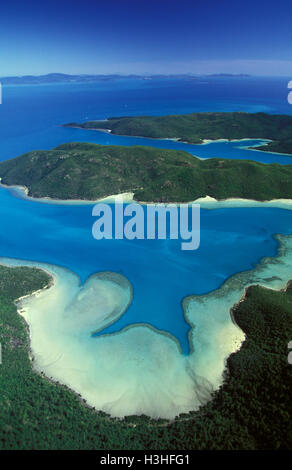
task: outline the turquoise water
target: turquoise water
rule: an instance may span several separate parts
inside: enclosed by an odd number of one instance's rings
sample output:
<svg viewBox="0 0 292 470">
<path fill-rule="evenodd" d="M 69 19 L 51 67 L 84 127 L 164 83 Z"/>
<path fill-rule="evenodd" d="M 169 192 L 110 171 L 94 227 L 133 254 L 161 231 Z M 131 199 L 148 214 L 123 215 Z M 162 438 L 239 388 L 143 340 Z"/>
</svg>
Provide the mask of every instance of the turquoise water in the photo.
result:
<svg viewBox="0 0 292 470">
<path fill-rule="evenodd" d="M 132 283 L 134 295 L 132 303 L 125 314 L 101 333 L 113 333 L 135 323 L 146 323 L 177 338 L 185 355 L 190 351 L 187 337 L 189 326 L 184 319 L 181 301 L 186 295 L 207 293 L 217 288 L 232 274 L 253 268 L 262 257 L 276 255 L 277 243 L 273 237 L 275 233 L 292 234 L 292 211 L 273 208 L 253 208 L 201 210 L 201 246 L 196 252 L 181 252 L 179 241 L 124 241 L 97 241 L 92 238 L 91 229 L 93 222 L 90 205 L 54 205 L 28 201 L 15 197 L 6 190 L 0 188 L 0 256 L 24 259 L 54 264 L 65 267 L 78 274 L 83 282 L 93 273 L 101 271 L 113 271 L 123 275 Z M 114 136 L 99 132 L 62 128 L 61 123 L 118 115 L 178 113 L 209 110 L 234 110 L 280 112 L 292 113 L 286 101 L 286 86 L 284 80 L 272 81 L 262 81 L 253 79 L 243 83 L 226 81 L 199 83 L 170 80 L 166 82 L 124 81 L 116 83 L 10 87 L 4 87 L 3 96 L 4 103 L 0 107 L 0 158 L 4 160 L 33 149 L 50 148 L 67 141 L 87 141 L 106 144 L 139 145 L 151 145 L 156 147 L 185 149 L 203 158 L 214 156 L 224 158 L 247 158 L 265 162 L 292 163 L 292 158 L 241 149 L 242 142 L 218 143 L 201 146 L 191 146 L 174 142 Z"/>
<path fill-rule="evenodd" d="M 0 256 L 17 258 L 49 263 L 65 267 L 78 274 L 83 282 L 93 273 L 101 271 L 112 271 L 124 275 L 132 284 L 134 293 L 133 301 L 126 313 L 115 323 L 101 333 L 111 333 L 119 331 L 128 325 L 136 323 L 146 323 L 171 334 L 178 339 L 184 353 L 188 353 L 189 347 L 187 337 L 189 327 L 184 318 L 181 303 L 182 299 L 191 294 L 204 294 L 217 288 L 230 276 L 236 272 L 251 269 L 263 256 L 275 256 L 278 245 L 271 235 L 277 233 L 292 234 L 292 211 L 273 208 L 253 208 L 201 210 L 201 244 L 198 250 L 192 252 L 180 251 L 180 240 L 137 240 L 133 241 L 121 240 L 94 240 L 91 234 L 93 219 L 91 215 L 92 205 L 58 205 L 38 203 L 16 198 L 5 189 L 0 188 L 0 215 L 2 223 L 0 227 Z"/>
</svg>

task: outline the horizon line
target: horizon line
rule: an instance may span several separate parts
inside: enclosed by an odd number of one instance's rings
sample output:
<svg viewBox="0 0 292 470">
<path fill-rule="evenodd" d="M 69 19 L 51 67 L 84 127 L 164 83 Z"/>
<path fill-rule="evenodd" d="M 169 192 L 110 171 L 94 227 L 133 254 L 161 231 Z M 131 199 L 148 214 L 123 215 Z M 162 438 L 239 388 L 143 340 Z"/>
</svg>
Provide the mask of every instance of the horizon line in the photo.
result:
<svg viewBox="0 0 292 470">
<path fill-rule="evenodd" d="M 54 76 L 61 76 L 74 77 L 78 76 L 89 77 L 99 77 L 116 76 L 127 77 L 131 76 L 136 77 L 154 77 L 158 76 L 162 77 L 179 76 L 188 76 L 192 77 L 209 76 L 248 77 L 270 77 L 285 78 L 289 76 L 285 74 L 281 75 L 249 73 L 240 72 L 236 73 L 222 72 L 197 72 L 199 73 L 192 72 L 158 73 L 147 73 L 149 72 L 133 73 L 118 72 L 110 73 L 95 73 L 83 72 L 77 73 L 55 72 L 40 73 L 15 74 L 1 75 L 0 79 L 21 78 L 30 78 L 28 77 L 38 78 Z"/>
</svg>

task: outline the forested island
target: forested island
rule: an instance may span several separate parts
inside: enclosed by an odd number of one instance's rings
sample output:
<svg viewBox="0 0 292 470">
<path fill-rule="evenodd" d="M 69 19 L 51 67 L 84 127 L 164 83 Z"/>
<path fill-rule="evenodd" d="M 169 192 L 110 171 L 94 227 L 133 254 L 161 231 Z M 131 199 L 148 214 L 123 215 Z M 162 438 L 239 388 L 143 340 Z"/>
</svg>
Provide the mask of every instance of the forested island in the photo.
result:
<svg viewBox="0 0 292 470">
<path fill-rule="evenodd" d="M 210 196 L 219 200 L 231 198 L 241 198 L 262 201 L 283 198 L 288 199 L 292 198 L 292 166 L 275 164 L 266 165 L 253 161 L 240 160 L 214 159 L 201 160 L 184 151 L 166 150 L 140 146 L 132 147 L 106 146 L 87 143 L 68 143 L 47 151 L 33 151 L 11 160 L 0 163 L 0 175 L 2 183 L 9 185 L 19 185 L 27 187 L 30 196 L 38 198 L 47 197 L 66 200 L 71 199 L 93 200 L 118 193 L 133 192 L 136 200 L 148 202 L 189 202 L 201 197 Z"/>
<path fill-rule="evenodd" d="M 231 355 L 228 360 L 224 383 L 213 395 L 213 399 L 197 411 L 182 415 L 173 421 L 154 420 L 144 416 L 130 416 L 122 420 L 112 418 L 103 412 L 99 412 L 86 406 L 81 398 L 64 386 L 52 382 L 33 370 L 29 354 L 29 336 L 26 323 L 18 313 L 14 302 L 18 298 L 49 285 L 50 277 L 39 269 L 22 267 L 12 268 L 0 266 L 0 337 L 3 361 L 0 367 L 0 386 L 2 391 L 0 406 L 0 449 L 92 449 L 96 450 L 121 449 L 181 450 L 202 449 L 289 449 L 292 445 L 292 406 L 290 396 L 292 376 L 292 367 L 287 360 L 287 345 L 292 337 L 292 282 L 282 291 L 275 291 L 257 286 L 248 287 L 244 300 L 233 308 L 233 318 L 246 334 L 246 339 L 239 351 Z"/>
<path fill-rule="evenodd" d="M 86 129 L 94 129 L 107 130 L 117 135 L 138 136 L 153 138 L 177 138 L 178 140 L 193 144 L 201 144 L 206 140 L 228 139 L 228 140 L 249 138 L 262 139 L 268 139 L 274 141 L 266 146 L 259 146 L 258 150 L 273 151 L 271 152 L 292 154 L 292 116 L 286 115 L 272 115 L 264 113 L 224 112 L 207 112 L 203 113 L 196 113 L 181 115 L 157 116 L 112 117 L 104 121 L 89 121 L 82 123 L 75 123 L 65 124 L 69 127 L 80 127 Z"/>
</svg>

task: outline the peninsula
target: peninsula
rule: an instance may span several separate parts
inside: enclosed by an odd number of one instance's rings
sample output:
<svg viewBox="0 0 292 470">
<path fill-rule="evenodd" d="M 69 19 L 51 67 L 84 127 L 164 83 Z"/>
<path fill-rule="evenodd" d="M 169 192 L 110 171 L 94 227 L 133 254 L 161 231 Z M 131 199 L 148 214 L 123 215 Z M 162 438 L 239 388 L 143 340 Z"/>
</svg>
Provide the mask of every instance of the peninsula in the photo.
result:
<svg viewBox="0 0 292 470">
<path fill-rule="evenodd" d="M 72 123 L 64 125 L 67 127 L 80 127 L 86 129 L 106 130 L 118 135 L 137 136 L 152 138 L 174 138 L 192 144 L 201 144 L 206 140 L 212 140 L 225 139 L 232 140 L 248 138 L 253 139 L 268 139 L 274 141 L 267 145 L 257 147 L 258 150 L 271 151 L 277 153 L 283 153 L 292 154 L 292 116 L 286 115 L 272 115 L 264 113 L 224 112 L 206 112 L 181 115 L 155 116 L 112 117 L 104 121 L 89 121 L 82 123 Z"/>
</svg>

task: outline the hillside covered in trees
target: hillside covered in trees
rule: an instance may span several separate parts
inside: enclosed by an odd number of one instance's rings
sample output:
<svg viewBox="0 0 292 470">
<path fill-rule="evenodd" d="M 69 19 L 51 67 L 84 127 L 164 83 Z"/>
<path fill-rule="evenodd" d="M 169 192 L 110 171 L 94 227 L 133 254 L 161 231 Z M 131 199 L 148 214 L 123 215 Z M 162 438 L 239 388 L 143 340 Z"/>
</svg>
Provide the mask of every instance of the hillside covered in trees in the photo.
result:
<svg viewBox="0 0 292 470">
<path fill-rule="evenodd" d="M 194 144 L 200 144 L 205 139 L 217 140 L 218 139 L 241 139 L 245 138 L 268 139 L 275 141 L 267 147 L 257 147 L 261 150 L 292 154 L 292 116 L 286 115 L 272 115 L 264 113 L 224 112 L 206 112 L 181 115 L 155 116 L 113 117 L 103 121 L 89 121 L 82 123 L 71 123 L 65 125 L 71 127 L 80 127 L 86 129 L 93 129 L 108 130 L 115 134 L 133 136 L 141 136 L 151 138 L 176 138 L 179 140 Z"/>
<path fill-rule="evenodd" d="M 87 143 L 68 143 L 47 151 L 34 151 L 13 159 L 0 163 L 0 175 L 2 182 L 8 185 L 21 185 L 27 187 L 30 195 L 34 197 L 49 197 L 55 199 L 74 199 L 93 200 L 118 193 L 133 192 L 136 200 L 148 202 L 188 202 L 201 197 L 210 196 L 220 200 L 230 198 L 238 198 L 253 199 L 261 201 L 282 198 L 292 198 L 292 165 L 271 164 L 267 165 L 252 161 L 217 159 L 201 160 L 183 151 L 167 150 L 139 146 L 133 147 L 105 146 Z"/>
</svg>

